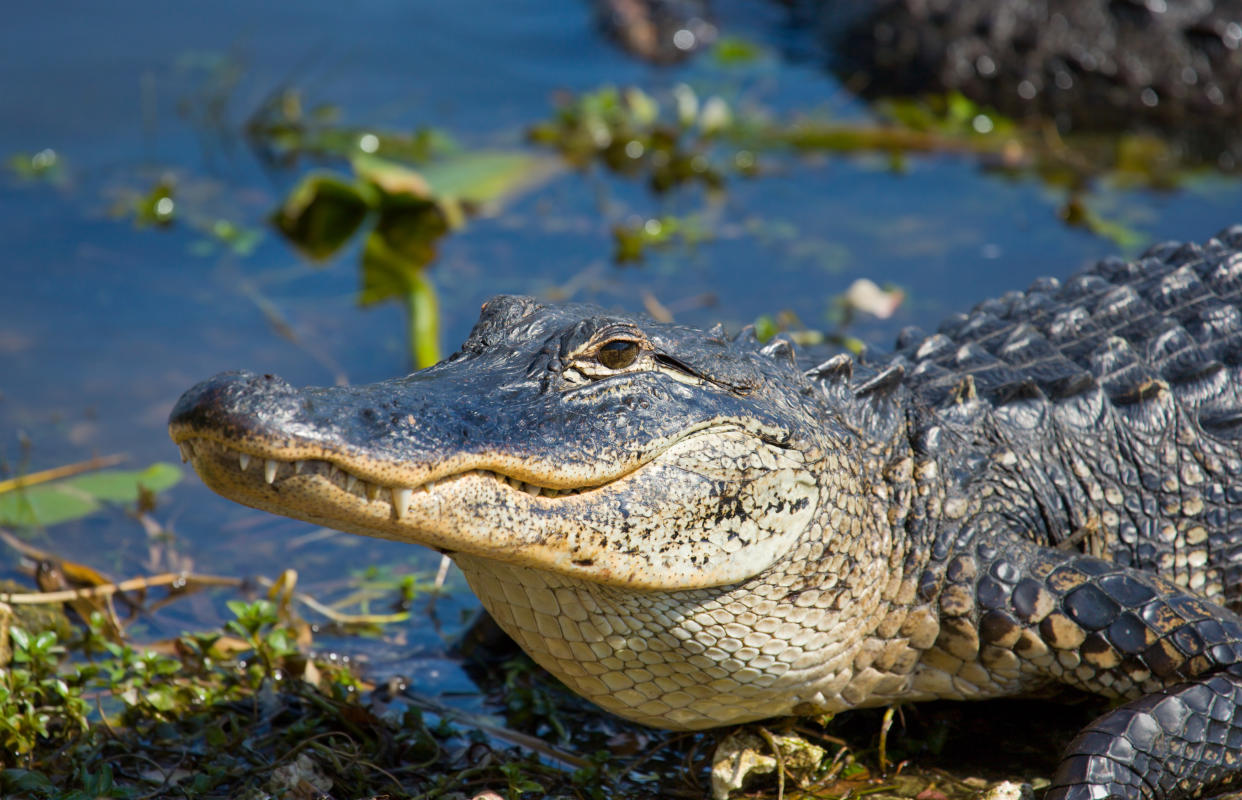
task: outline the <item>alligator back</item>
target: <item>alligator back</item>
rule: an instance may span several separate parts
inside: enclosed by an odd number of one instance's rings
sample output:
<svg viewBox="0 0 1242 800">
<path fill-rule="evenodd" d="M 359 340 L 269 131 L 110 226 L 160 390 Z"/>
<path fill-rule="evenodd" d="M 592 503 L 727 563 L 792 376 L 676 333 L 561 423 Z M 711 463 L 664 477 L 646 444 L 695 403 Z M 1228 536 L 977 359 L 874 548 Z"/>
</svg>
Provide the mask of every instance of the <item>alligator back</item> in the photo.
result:
<svg viewBox="0 0 1242 800">
<path fill-rule="evenodd" d="M 1236 225 L 1205 245 L 1157 245 L 1133 263 L 1110 258 L 1063 282 L 1048 278 L 947 320 L 934 336 L 902 335 L 895 361 L 905 367 L 923 449 L 946 464 L 945 473 L 976 494 L 982 485 L 993 498 L 987 505 L 1044 544 L 1080 547 L 1125 565 L 1156 571 L 1180 584 L 1236 608 L 1242 599 L 1242 228 Z"/>
<path fill-rule="evenodd" d="M 1138 0 L 855 0 L 819 4 L 837 70 L 849 85 L 861 85 L 872 97 L 954 90 L 1011 116 L 1038 114 L 1085 129 L 1132 129 L 1137 124 L 1154 124 L 1180 136 L 1236 142 L 1236 121 L 1242 108 L 1242 53 L 1238 48 L 1238 25 L 1242 4 L 1236 0 L 1145 3 Z"/>
</svg>

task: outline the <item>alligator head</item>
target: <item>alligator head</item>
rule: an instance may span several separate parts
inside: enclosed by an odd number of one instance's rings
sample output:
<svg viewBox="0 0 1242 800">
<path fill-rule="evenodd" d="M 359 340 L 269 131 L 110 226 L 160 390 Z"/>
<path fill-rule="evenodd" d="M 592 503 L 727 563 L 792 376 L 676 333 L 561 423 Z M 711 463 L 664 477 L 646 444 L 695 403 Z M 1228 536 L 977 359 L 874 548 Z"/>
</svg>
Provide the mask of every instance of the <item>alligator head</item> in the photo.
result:
<svg viewBox="0 0 1242 800">
<path fill-rule="evenodd" d="M 730 710 L 703 714 L 704 703 L 628 698 L 621 702 L 590 673 L 604 653 L 570 646 L 610 635 L 586 617 L 613 614 L 612 634 L 633 633 L 605 648 L 634 655 L 662 635 L 668 663 L 683 664 L 695 651 L 672 653 L 704 628 L 694 618 L 766 585 L 774 600 L 808 588 L 812 571 L 817 590 L 824 585 L 822 560 L 840 534 L 837 566 L 842 577 L 865 560 L 851 556 L 860 546 L 890 556 L 884 536 L 859 535 L 874 524 L 853 438 L 795 364 L 787 347 L 763 349 L 753 340 L 610 314 L 591 306 L 548 306 L 524 297 L 496 297 L 485 304 L 480 320 L 460 350 L 440 364 L 404 377 L 365 386 L 297 389 L 270 375 L 225 372 L 186 391 L 172 413 L 169 432 L 209 487 L 239 503 L 343 530 L 426 545 L 453 556 L 493 616 L 538 660 L 600 705 L 644 722 L 672 727 L 701 727 L 786 712 L 799 699 L 738 704 Z M 567 618 L 580 618 L 576 633 L 561 637 Z M 698 673 L 676 683 L 700 684 L 709 679 Z M 663 621 L 649 626 L 654 607 L 662 608 Z M 794 562 L 816 560 L 814 571 Z"/>
</svg>

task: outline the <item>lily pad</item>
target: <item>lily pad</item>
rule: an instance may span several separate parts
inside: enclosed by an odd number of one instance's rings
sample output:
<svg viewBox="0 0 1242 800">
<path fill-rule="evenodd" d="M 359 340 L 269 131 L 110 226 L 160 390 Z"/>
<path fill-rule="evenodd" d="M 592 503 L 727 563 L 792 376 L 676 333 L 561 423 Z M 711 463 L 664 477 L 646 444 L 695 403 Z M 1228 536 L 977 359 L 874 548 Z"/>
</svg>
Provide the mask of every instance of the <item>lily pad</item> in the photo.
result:
<svg viewBox="0 0 1242 800">
<path fill-rule="evenodd" d="M 182 475 L 180 467 L 164 462 L 158 462 L 142 470 L 107 470 L 16 490 L 0 495 L 0 524 L 18 527 L 48 526 L 86 516 L 96 511 L 105 503 L 129 503 L 137 500 L 142 489 L 155 492 L 163 491 L 179 482 Z"/>
</svg>

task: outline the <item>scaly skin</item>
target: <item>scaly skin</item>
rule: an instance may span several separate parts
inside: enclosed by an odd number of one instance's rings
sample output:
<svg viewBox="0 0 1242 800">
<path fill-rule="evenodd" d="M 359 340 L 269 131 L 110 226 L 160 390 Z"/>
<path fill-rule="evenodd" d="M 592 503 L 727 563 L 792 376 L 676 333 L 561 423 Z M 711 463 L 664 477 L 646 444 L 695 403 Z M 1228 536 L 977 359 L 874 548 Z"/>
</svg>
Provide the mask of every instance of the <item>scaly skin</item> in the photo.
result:
<svg viewBox="0 0 1242 800">
<path fill-rule="evenodd" d="M 1202 151 L 1211 162 L 1223 146 L 1230 153 L 1220 166 L 1236 164 L 1242 146 L 1236 132 L 1242 113 L 1242 0 L 916 0 L 799 0 L 790 12 L 789 28 L 811 28 L 822 42 L 830 65 L 850 90 L 874 98 L 959 92 L 977 103 L 1011 117 L 1042 116 L 1064 129 L 1127 131 L 1150 127 Z M 634 55 L 660 64 L 684 59 L 715 34 L 708 0 L 593 0 L 602 27 Z"/>
<path fill-rule="evenodd" d="M 1038 114 L 1075 128 L 1125 130 L 1146 122 L 1177 134 L 1210 127 L 1217 136 L 1229 134 L 1242 112 L 1242 3 L 1237 0 L 1173 0 L 1157 3 L 1129 0 L 835 0 L 816 4 L 836 68 L 847 85 L 860 86 L 871 96 L 956 91 L 1012 117 Z M 1236 132 L 1227 141 L 1237 143 Z"/>
<path fill-rule="evenodd" d="M 460 351 L 434 368 L 372 386 L 298 390 L 271 376 L 227 372 L 188 390 L 172 413 L 170 432 L 209 487 L 245 504 L 358 533 L 421 543 L 451 554 L 495 620 L 537 660 L 575 690 L 615 714 L 659 727 L 698 729 L 765 718 L 926 699 L 996 697 L 1064 683 L 1123 701 L 1072 742 L 1047 797 L 1179 799 L 1225 787 L 1242 772 L 1242 620 L 1224 606 L 1242 603 L 1242 447 L 1242 233 L 1240 226 L 1201 246 L 1158 246 L 1134 264 L 1111 260 L 1065 282 L 1043 281 L 949 321 L 932 337 L 907 332 L 888 362 L 865 366 L 840 355 L 809 369 L 785 342 L 759 343 L 579 306 L 544 306 L 528 298 L 494 298 Z"/>
</svg>

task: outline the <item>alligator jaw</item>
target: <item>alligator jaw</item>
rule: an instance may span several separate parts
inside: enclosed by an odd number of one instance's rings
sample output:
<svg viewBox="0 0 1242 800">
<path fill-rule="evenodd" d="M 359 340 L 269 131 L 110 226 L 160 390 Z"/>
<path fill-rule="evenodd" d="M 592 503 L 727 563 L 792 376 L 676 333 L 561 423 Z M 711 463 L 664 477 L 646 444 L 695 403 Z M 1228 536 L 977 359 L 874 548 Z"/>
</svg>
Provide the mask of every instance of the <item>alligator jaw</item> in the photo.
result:
<svg viewBox="0 0 1242 800">
<path fill-rule="evenodd" d="M 495 457 L 420 468 L 432 478 L 395 485 L 374 478 L 385 471 L 383 462 L 352 464 L 343 456 L 304 444 L 263 447 L 253 436 L 228 445 L 215 436 L 173 424 L 172 438 L 209 488 L 242 504 L 349 532 L 419 544 L 450 554 L 461 553 L 558 573 L 601 584 L 644 590 L 692 589 L 735 583 L 771 562 L 798 535 L 817 505 L 815 484 L 797 464 L 764 475 L 762 481 L 783 487 L 791 502 L 772 506 L 769 530 L 763 536 L 729 529 L 730 521 L 719 511 L 719 475 L 685 472 L 686 461 L 713 464 L 730 455 L 751 436 L 733 425 L 709 425 L 687 432 L 658 448 L 637 468 L 616 465 L 617 475 L 601 484 L 568 488 L 535 484 L 494 468 Z M 659 493 L 675 473 L 682 480 L 676 493 Z M 732 491 L 742 494 L 768 490 L 739 483 Z M 699 520 L 706 528 L 683 530 L 687 518 Z"/>
<path fill-rule="evenodd" d="M 506 473 L 482 468 L 433 473 L 436 477 L 391 483 L 392 469 L 383 464 L 355 466 L 341 456 L 303 446 L 281 450 L 247 441 L 245 450 L 207 435 L 199 435 L 173 426 L 170 432 L 184 460 L 190 463 L 209 487 L 224 496 L 247 505 L 363 534 L 423 544 L 448 552 L 460 549 L 460 543 L 437 534 L 437 523 L 447 503 L 502 505 L 525 514 L 554 503 L 564 502 L 602 486 L 563 488 L 531 483 Z M 375 480 L 375 474 L 384 474 L 388 480 Z"/>
<path fill-rule="evenodd" d="M 441 482 L 473 478 L 483 481 L 492 481 L 533 497 L 553 498 L 577 495 L 598 487 L 559 488 L 526 481 L 501 472 L 485 469 L 472 469 L 414 483 L 393 485 L 369 479 L 366 472 L 355 472 L 337 460 L 329 458 L 291 458 L 283 454 L 253 454 L 207 437 L 173 433 L 184 462 L 191 462 L 200 473 L 206 470 L 225 476 L 232 472 L 229 461 L 234 462 L 236 474 L 228 478 L 233 483 L 261 490 L 258 480 L 259 475 L 276 493 L 287 479 L 303 476 L 321 485 L 321 491 L 328 491 L 328 483 L 335 490 L 371 503 L 388 503 L 393 519 L 403 520 L 415 495 L 429 493 Z"/>
</svg>

